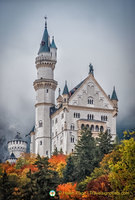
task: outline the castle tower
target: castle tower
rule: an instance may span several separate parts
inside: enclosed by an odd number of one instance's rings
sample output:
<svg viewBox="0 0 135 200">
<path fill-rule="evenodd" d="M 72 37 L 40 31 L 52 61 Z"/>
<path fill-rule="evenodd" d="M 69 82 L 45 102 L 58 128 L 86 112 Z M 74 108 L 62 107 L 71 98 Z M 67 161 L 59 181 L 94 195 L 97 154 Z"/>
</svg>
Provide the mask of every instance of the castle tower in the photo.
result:
<svg viewBox="0 0 135 200">
<path fill-rule="evenodd" d="M 12 140 L 8 141 L 8 149 L 10 156 L 8 159 L 9 162 L 11 163 L 15 163 L 17 159 L 18 158 L 22 155 L 21 154 L 26 152 L 27 144 L 27 142 L 23 140 L 21 136 L 20 137 L 20 133 L 17 132 L 17 135 Z"/>
<path fill-rule="evenodd" d="M 57 48 L 54 41 L 54 36 L 52 39 L 52 43 L 50 43 L 50 39 L 47 28 L 47 19 L 45 16 L 45 27 L 43 37 L 41 42 L 39 51 L 35 62 L 37 70 L 37 80 L 34 81 L 34 88 L 36 92 L 35 116 L 35 135 L 33 136 L 35 141 L 35 144 L 34 144 L 34 140 L 32 145 L 34 145 L 35 145 L 35 151 L 34 153 L 38 154 L 41 156 L 50 156 L 51 154 L 51 128 L 50 111 L 50 107 L 54 106 L 55 102 L 55 90 L 57 86 L 57 82 L 54 79 L 54 73 L 55 65 L 57 61 Z"/>
</svg>

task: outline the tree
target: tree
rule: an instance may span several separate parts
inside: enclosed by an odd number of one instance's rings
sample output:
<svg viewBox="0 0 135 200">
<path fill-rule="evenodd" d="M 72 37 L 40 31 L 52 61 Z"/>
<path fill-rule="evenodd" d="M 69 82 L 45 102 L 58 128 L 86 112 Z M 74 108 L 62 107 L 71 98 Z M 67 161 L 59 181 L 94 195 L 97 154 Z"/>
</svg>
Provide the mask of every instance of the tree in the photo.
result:
<svg viewBox="0 0 135 200">
<path fill-rule="evenodd" d="M 98 138 L 96 138 L 100 154 L 99 162 L 100 161 L 101 161 L 104 155 L 105 154 L 106 154 L 110 153 L 113 148 L 112 140 L 111 142 L 112 137 L 110 133 L 109 134 L 107 130 L 105 133 L 101 132 L 99 133 Z"/>
<path fill-rule="evenodd" d="M 37 161 L 35 163 L 37 166 L 39 171 L 35 172 L 34 175 L 34 176 L 36 180 L 37 192 L 38 190 L 37 195 L 37 199 L 43 200 L 47 200 L 52 198 L 49 195 L 49 191 L 51 190 L 55 190 L 59 182 L 58 173 L 55 171 L 51 170 L 49 165 L 48 158 L 46 157 L 40 158 L 42 157 L 38 156 Z"/>
<path fill-rule="evenodd" d="M 129 192 L 128 196 L 129 198 L 127 199 L 133 199 L 135 196 L 135 142 L 134 137 L 132 137 L 128 140 L 123 140 L 121 145 L 118 146 L 117 150 L 116 150 L 119 155 L 119 159 L 115 160 L 115 162 L 114 163 L 111 159 L 109 163 L 110 171 L 109 178 L 110 180 L 114 191 L 125 192 Z M 122 199 L 123 198 L 124 200 L 124 197 L 120 198 Z M 125 198 L 126 200 L 126 197 Z"/>
<path fill-rule="evenodd" d="M 53 155 L 58 155 L 59 153 L 57 147 L 54 149 Z"/>
<path fill-rule="evenodd" d="M 29 180 L 30 181 L 26 182 L 26 184 L 22 186 L 22 199 L 29 200 L 35 200 L 37 199 L 37 195 L 38 191 L 37 190 L 36 180 L 34 176 L 35 175 L 31 173 L 31 170 L 29 170 L 28 174 L 27 172 L 27 177 Z"/>
<path fill-rule="evenodd" d="M 0 199 L 3 200 L 10 200 L 14 199 L 13 195 L 14 189 L 16 186 L 17 185 L 16 182 L 11 181 L 9 180 L 9 176 L 7 174 L 5 170 L 4 172 L 1 179 L 0 180 Z"/>
<path fill-rule="evenodd" d="M 68 155 L 70 156 L 67 158 L 67 164 L 63 172 L 63 182 L 65 183 L 70 182 L 74 182 L 75 180 L 75 178 L 73 174 L 74 174 L 75 168 L 74 160 L 72 155 Z"/>
<path fill-rule="evenodd" d="M 75 148 L 74 161 L 75 165 L 74 176 L 76 177 L 76 181 L 80 181 L 82 180 L 92 172 L 94 168 L 98 166 L 98 151 L 95 140 L 92 136 L 92 134 L 90 130 L 85 128 L 85 129 L 82 130 L 80 139 L 79 139 L 78 143 Z"/>
<path fill-rule="evenodd" d="M 81 200 L 82 198 L 81 199 L 81 194 L 80 192 L 76 190 L 76 185 L 77 185 L 76 183 L 72 184 L 73 183 L 65 183 L 67 184 L 62 184 L 58 185 L 57 190 L 57 191 L 59 195 L 59 199 L 62 200 L 72 200 L 70 199 L 75 200 Z"/>
</svg>

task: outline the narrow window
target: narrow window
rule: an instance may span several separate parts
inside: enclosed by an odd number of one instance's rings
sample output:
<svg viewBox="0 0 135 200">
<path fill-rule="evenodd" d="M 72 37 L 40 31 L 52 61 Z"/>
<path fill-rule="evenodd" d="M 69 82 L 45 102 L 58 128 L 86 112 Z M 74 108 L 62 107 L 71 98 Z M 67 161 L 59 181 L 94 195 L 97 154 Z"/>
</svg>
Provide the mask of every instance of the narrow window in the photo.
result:
<svg viewBox="0 0 135 200">
<path fill-rule="evenodd" d="M 48 151 L 46 151 L 46 155 L 48 156 Z"/>
<path fill-rule="evenodd" d="M 48 94 L 48 89 L 46 91 Z"/>
<path fill-rule="evenodd" d="M 42 125 L 42 120 L 40 120 L 39 123 L 39 127 L 42 127 L 43 123 Z"/>
<path fill-rule="evenodd" d="M 42 145 L 42 141 L 40 141 L 40 145 Z"/>
</svg>

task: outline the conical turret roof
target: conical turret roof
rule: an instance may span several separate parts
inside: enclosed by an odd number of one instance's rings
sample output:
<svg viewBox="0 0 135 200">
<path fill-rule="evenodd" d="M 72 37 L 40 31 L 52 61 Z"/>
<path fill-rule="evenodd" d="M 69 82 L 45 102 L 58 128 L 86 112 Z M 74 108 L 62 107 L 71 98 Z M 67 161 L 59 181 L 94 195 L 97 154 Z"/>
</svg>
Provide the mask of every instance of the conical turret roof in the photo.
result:
<svg viewBox="0 0 135 200">
<path fill-rule="evenodd" d="M 40 46 L 40 48 L 38 54 L 44 52 L 50 52 L 50 45 L 49 36 L 47 28 L 47 23 L 46 19 L 48 18 L 45 18 L 45 28 L 44 32 Z"/>
<path fill-rule="evenodd" d="M 67 81 L 65 81 L 65 84 L 64 89 L 62 94 L 64 95 L 65 94 L 69 94 L 68 86 L 67 85 Z"/>
<path fill-rule="evenodd" d="M 117 100 L 118 101 L 117 95 L 115 90 L 115 86 L 113 89 L 113 91 L 112 95 L 111 100 Z"/>
</svg>

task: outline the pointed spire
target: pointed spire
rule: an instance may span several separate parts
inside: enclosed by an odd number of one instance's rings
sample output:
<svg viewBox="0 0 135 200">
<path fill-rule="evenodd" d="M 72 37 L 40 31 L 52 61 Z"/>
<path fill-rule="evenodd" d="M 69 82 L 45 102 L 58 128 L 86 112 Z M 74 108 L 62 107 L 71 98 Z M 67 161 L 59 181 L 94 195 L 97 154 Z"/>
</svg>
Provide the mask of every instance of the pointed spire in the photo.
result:
<svg viewBox="0 0 135 200">
<path fill-rule="evenodd" d="M 89 74 L 92 74 L 94 77 L 94 71 L 93 66 L 90 62 L 89 69 Z"/>
<path fill-rule="evenodd" d="M 115 100 L 118 101 L 117 95 L 115 90 L 115 86 L 114 86 L 112 95 L 111 100 Z"/>
<path fill-rule="evenodd" d="M 45 29 L 47 29 L 47 16 L 44 17 L 45 21 Z"/>
<path fill-rule="evenodd" d="M 45 27 L 44 32 L 40 46 L 40 48 L 38 54 L 44 52 L 50 52 L 50 46 L 49 35 L 47 29 L 47 17 L 45 17 Z"/>
<path fill-rule="evenodd" d="M 52 38 L 52 42 L 50 46 L 52 48 L 58 49 L 57 48 L 54 41 L 54 35 Z"/>
<path fill-rule="evenodd" d="M 65 84 L 64 89 L 62 94 L 64 95 L 65 94 L 69 94 L 68 86 L 67 85 L 67 81 L 65 81 Z"/>
</svg>

